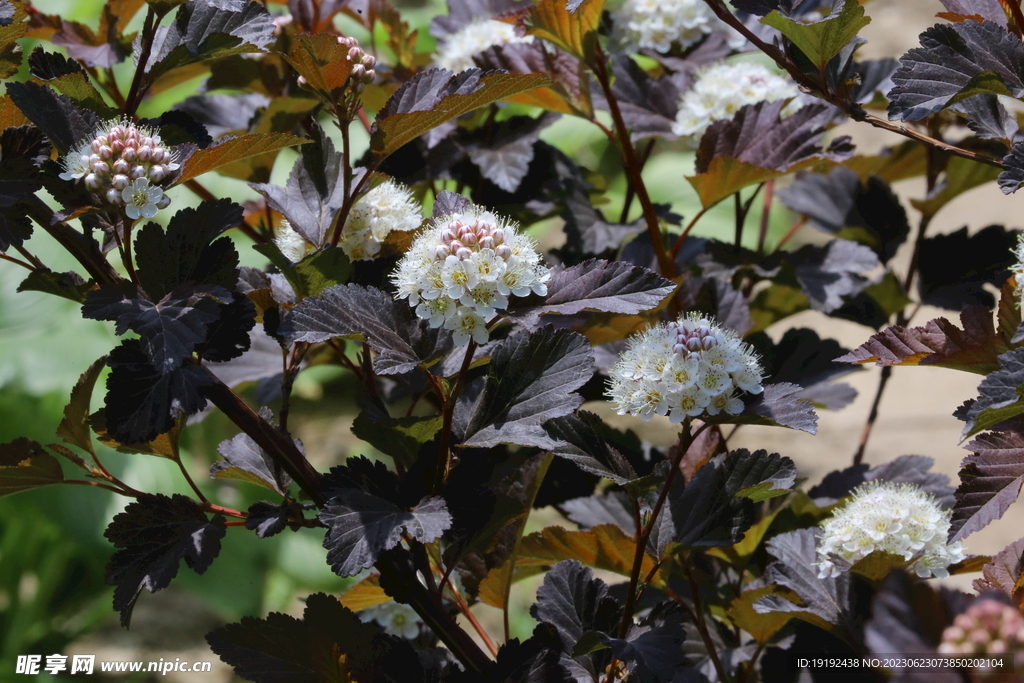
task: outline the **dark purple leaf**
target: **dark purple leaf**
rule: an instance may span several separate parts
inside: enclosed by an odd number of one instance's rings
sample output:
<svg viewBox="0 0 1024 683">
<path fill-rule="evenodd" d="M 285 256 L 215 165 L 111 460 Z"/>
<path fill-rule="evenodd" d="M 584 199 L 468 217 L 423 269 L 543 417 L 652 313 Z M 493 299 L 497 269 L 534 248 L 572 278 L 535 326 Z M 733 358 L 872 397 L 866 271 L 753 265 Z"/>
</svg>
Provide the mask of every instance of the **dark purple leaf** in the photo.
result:
<svg viewBox="0 0 1024 683">
<path fill-rule="evenodd" d="M 273 611 L 266 618 L 244 617 L 241 622 L 228 624 L 209 633 L 206 638 L 212 650 L 233 668 L 239 677 L 258 683 L 329 683 L 343 680 L 376 681 L 430 681 L 415 651 L 406 641 L 384 634 L 377 624 L 362 622 L 356 614 L 342 605 L 335 596 L 317 593 L 307 596 L 302 620 Z"/>
<path fill-rule="evenodd" d="M 620 620 L 621 607 L 615 599 L 609 595 L 607 585 L 600 578 L 594 578 L 591 569 L 573 560 L 558 562 L 545 576 L 543 584 L 537 590 L 537 601 L 530 607 L 530 613 L 536 621 L 548 623 L 555 627 L 562 642 L 563 651 L 570 654 L 584 633 L 594 630 L 612 632 Z M 587 654 L 577 660 L 593 673 L 597 670 Z"/>
<path fill-rule="evenodd" d="M 73 73 L 84 73 L 83 69 L 79 63 L 57 52 L 49 53 L 45 52 L 41 46 L 37 46 L 32 52 L 28 59 L 29 70 L 33 77 L 43 80 L 49 80 Z"/>
<path fill-rule="evenodd" d="M 873 176 L 863 183 L 857 174 L 844 167 L 838 167 L 828 175 L 812 173 L 800 174 L 794 183 L 778 192 L 779 199 L 793 211 L 806 215 L 816 227 L 833 234 L 843 231 L 843 236 L 871 247 L 885 264 L 891 259 L 909 234 L 907 215 L 898 198 L 884 180 Z"/>
<path fill-rule="evenodd" d="M 798 618 L 808 619 L 813 623 L 836 626 L 849 631 L 851 626 L 850 585 L 850 575 L 846 571 L 836 577 L 818 578 L 815 529 L 801 529 L 775 536 L 767 544 L 768 552 L 777 559 L 765 571 L 765 581 L 769 584 L 773 583 L 791 590 L 803 601 L 803 605 L 799 605 L 779 595 L 768 595 L 757 600 L 753 606 L 757 613 L 787 612 Z"/>
<path fill-rule="evenodd" d="M 317 126 L 309 133 L 314 141 L 303 146 L 298 159 L 292 169 L 285 188 L 267 184 L 252 184 L 253 188 L 265 196 L 269 206 L 283 214 L 287 218 L 293 229 L 318 248 L 324 244 L 327 233 L 344 201 L 344 185 L 341 178 L 341 154 L 335 150 L 333 144 L 321 127 Z"/>
<path fill-rule="evenodd" d="M 364 456 L 357 457 L 349 457 L 344 465 L 332 467 L 327 475 L 322 478 L 320 488 L 326 498 L 332 498 L 348 490 L 357 490 L 396 504 L 400 499 L 398 489 L 399 482 L 395 473 L 389 470 L 383 462 L 370 460 Z"/>
<path fill-rule="evenodd" d="M 248 480 L 255 477 L 257 483 L 282 495 L 286 493 L 291 481 L 290 476 L 279 467 L 271 456 L 258 446 L 254 440 L 245 433 L 241 433 L 219 444 L 218 451 L 225 461 L 215 462 L 210 469 L 210 477 L 219 479 L 226 478 Z M 224 472 L 231 469 L 241 470 L 241 473 L 228 475 Z"/>
<path fill-rule="evenodd" d="M 209 325 L 205 340 L 196 346 L 195 351 L 202 356 L 204 361 L 217 362 L 226 362 L 241 356 L 251 348 L 250 332 L 256 325 L 256 308 L 254 303 L 243 294 L 232 292 L 232 301 L 220 305 L 219 315 L 216 321 Z"/>
<path fill-rule="evenodd" d="M 0 496 L 7 495 L 51 484 L 61 483 L 64 479 L 60 462 L 38 443 L 22 436 L 11 442 L 0 444 Z"/>
<path fill-rule="evenodd" d="M 682 625 L 676 621 L 667 621 L 662 624 L 654 626 L 631 625 L 628 633 L 625 639 L 614 638 L 602 633 L 596 634 L 601 642 L 610 649 L 613 656 L 622 661 L 634 663 L 639 670 L 654 673 L 656 680 L 677 680 L 672 674 L 684 662 L 685 656 L 683 643 L 686 639 L 686 633 Z"/>
<path fill-rule="evenodd" d="M 639 477 L 629 461 L 606 437 L 610 430 L 597 415 L 586 411 L 579 411 L 574 413 L 548 421 L 544 426 L 549 436 L 558 443 L 550 450 L 556 455 L 573 462 L 583 471 L 610 479 L 620 485 Z"/>
<path fill-rule="evenodd" d="M 327 561 L 339 576 L 352 576 L 375 563 L 381 552 L 393 548 L 401 541 L 403 530 L 413 538 L 423 543 L 428 543 L 441 536 L 451 525 L 452 519 L 441 497 L 425 497 L 410 511 L 406 511 L 385 500 L 361 491 L 341 489 L 325 506 L 318 518 L 329 528 L 323 543 L 328 552 Z"/>
<path fill-rule="evenodd" d="M 1001 26 L 1007 26 L 1006 14 L 999 0 L 940 0 L 947 11 L 967 16 L 977 15 L 988 21 L 997 23 Z"/>
<path fill-rule="evenodd" d="M 953 310 L 961 310 L 966 306 L 975 304 L 991 308 L 996 304 L 994 296 L 984 288 L 986 284 L 1000 286 L 1004 283 L 1015 260 L 1012 251 L 1017 243 L 1019 231 L 1008 231 L 1004 227 L 992 225 L 970 236 L 966 227 L 954 232 L 927 238 L 920 244 L 918 260 L 918 290 L 923 303 Z"/>
<path fill-rule="evenodd" d="M 218 0 L 197 0 L 180 5 L 171 24 L 158 27 L 145 70 L 151 81 L 176 68 L 241 53 L 260 52 L 274 41 L 274 24 L 272 18 L 263 5 L 252 0 L 225 3 Z M 141 52 L 136 48 L 136 60 Z"/>
<path fill-rule="evenodd" d="M 866 473 L 864 477 L 865 481 L 884 481 L 898 483 L 908 483 L 920 488 L 935 498 L 943 509 L 948 509 L 954 506 L 954 491 L 949 482 L 949 478 L 942 473 L 929 471 L 935 461 L 931 458 L 917 455 L 905 455 L 875 467 Z"/>
<path fill-rule="evenodd" d="M 507 641 L 498 651 L 494 668 L 487 673 L 487 683 L 573 683 L 579 679 L 571 676 L 566 666 L 567 662 L 565 656 L 560 653 L 560 641 L 554 628 L 547 624 L 539 624 L 535 628 L 531 637 L 522 643 L 516 638 Z"/>
<path fill-rule="evenodd" d="M 809 301 L 812 309 L 830 313 L 842 307 L 848 299 L 860 293 L 874 282 L 862 273 L 873 271 L 880 264 L 877 255 L 869 248 L 848 240 L 835 238 L 823 248 L 808 245 L 788 255 L 788 260 L 793 264 L 796 278 Z"/>
<path fill-rule="evenodd" d="M 895 86 L 889 93 L 890 102 L 888 110 L 891 120 L 917 121 L 963 99 L 982 93 L 1020 97 L 1024 91 L 1024 45 L 1002 25 L 989 21 L 979 22 L 969 19 L 958 23 L 935 25 L 920 35 L 921 47 L 910 50 L 900 60 L 900 68 L 891 76 Z"/>
<path fill-rule="evenodd" d="M 470 200 L 456 193 L 446 190 L 440 192 L 435 200 L 433 207 L 433 219 L 442 219 L 448 216 L 465 211 L 471 208 L 472 204 Z"/>
<path fill-rule="evenodd" d="M 752 326 L 750 307 L 747 297 L 727 280 L 715 278 L 705 278 L 691 275 L 685 279 L 680 287 L 680 293 L 683 303 L 683 309 L 688 312 L 697 311 L 714 317 L 719 324 L 735 331 L 741 336 L 745 335 Z"/>
<path fill-rule="evenodd" d="M 981 94 L 966 99 L 954 105 L 953 109 L 965 115 L 967 119 L 967 125 L 976 135 L 979 139 L 986 140 L 992 139 L 1006 141 L 1010 144 L 1018 140 L 1020 131 L 1018 123 L 1000 102 L 997 96 L 993 94 Z"/>
<path fill-rule="evenodd" d="M 203 126 L 212 138 L 217 138 L 230 133 L 249 132 L 250 124 L 260 109 L 267 107 L 270 103 L 270 98 L 260 93 L 251 93 L 231 95 L 218 93 L 192 96 L 175 105 L 172 109 L 188 114 L 194 121 Z"/>
<path fill-rule="evenodd" d="M 1016 192 L 1024 182 L 1024 142 L 1015 145 L 1011 151 L 1002 160 L 1002 164 L 1003 170 L 998 177 L 997 182 L 1004 194 L 1010 194 Z"/>
<path fill-rule="evenodd" d="M 351 284 L 331 287 L 317 297 L 308 297 L 289 312 L 281 332 L 297 341 L 320 342 L 337 336 L 363 339 L 377 354 L 374 360 L 374 370 L 380 374 L 401 374 L 414 370 L 418 365 L 432 361 L 442 356 L 448 348 L 450 336 L 428 328 L 425 321 L 418 319 L 408 301 L 397 301 L 389 294 L 379 289 Z"/>
<path fill-rule="evenodd" d="M 550 448 L 557 444 L 541 427 L 548 420 L 569 414 L 584 401 L 575 391 L 591 378 L 593 359 L 590 346 L 583 336 L 572 332 L 545 327 L 534 333 L 522 332 L 511 336 L 494 347 L 483 389 L 474 400 L 464 394 L 455 408 L 455 424 L 465 425 L 458 437 L 463 446 L 491 448 L 503 443 Z"/>
<path fill-rule="evenodd" d="M 120 612 L 122 625 L 128 627 L 136 600 L 143 589 L 153 593 L 166 587 L 177 574 L 181 559 L 196 573 L 203 574 L 220 552 L 220 542 L 226 533 L 225 520 L 220 514 L 208 519 L 199 504 L 184 495 L 176 494 L 172 497 L 144 494 L 113 518 L 103 535 L 118 549 L 106 567 L 106 582 L 114 587 L 114 609 Z"/>
<path fill-rule="evenodd" d="M 430 34 L 436 38 L 443 38 L 462 29 L 466 26 L 482 19 L 489 19 L 504 15 L 511 14 L 531 7 L 531 3 L 524 0 L 447 0 L 448 13 L 432 18 L 430 26 Z"/>
<path fill-rule="evenodd" d="M 68 97 L 57 93 L 48 87 L 30 82 L 20 83 L 7 83 L 7 92 L 13 102 L 31 122 L 41 130 L 62 156 L 75 147 L 77 143 L 91 136 L 100 124 L 100 119 L 95 113 L 80 107 Z"/>
<path fill-rule="evenodd" d="M 816 434 L 817 417 L 811 402 L 800 398 L 803 387 L 785 382 L 772 384 L 765 384 L 763 393 L 747 404 L 742 412 L 737 415 L 720 414 L 706 421 L 715 424 L 751 424 L 786 427 Z"/>
<path fill-rule="evenodd" d="M 203 409 L 207 403 L 202 390 L 214 383 L 214 378 L 199 366 L 187 363 L 168 373 L 159 372 L 150 364 L 148 356 L 138 340 L 126 340 L 111 352 L 108 362 L 112 369 L 106 381 L 107 393 L 105 399 L 106 426 L 109 434 L 120 443 L 147 442 L 173 428 L 179 413 L 192 414 Z"/>
<path fill-rule="evenodd" d="M 677 137 L 672 131 L 679 105 L 680 94 L 689 84 L 689 78 L 684 71 L 662 76 L 657 79 L 651 78 L 628 54 L 613 55 L 612 64 L 615 79 L 613 93 L 618 101 L 621 113 L 634 141 L 649 137 L 658 137 L 673 141 Z"/>
<path fill-rule="evenodd" d="M 993 521 L 1000 518 L 1017 499 L 1024 481 L 1024 436 L 1016 431 L 988 432 L 980 435 L 965 447 L 973 453 L 963 461 L 960 473 L 961 484 L 956 490 L 949 541 L 955 542 L 983 528 Z"/>
<path fill-rule="evenodd" d="M 204 201 L 199 207 L 182 209 L 172 216 L 165 232 L 156 222 L 149 222 L 137 234 L 135 241 L 139 280 L 147 293 L 153 300 L 158 300 L 186 283 L 217 285 L 229 290 L 235 289 L 238 278 L 238 257 L 231 240 L 227 237 L 210 243 L 224 232 L 243 223 L 243 208 L 227 199 Z"/>
<path fill-rule="evenodd" d="M 39 129 L 28 126 L 6 128 L 0 135 L 0 252 L 5 252 L 12 246 L 19 246 L 32 235 L 32 224 L 26 214 L 26 206 L 30 197 L 42 187 L 39 172 L 35 162 L 49 156 L 49 146 Z"/>
<path fill-rule="evenodd" d="M 778 11 L 787 16 L 799 16 L 814 10 L 832 5 L 829 0 L 730 0 L 731 4 L 739 11 L 758 16 L 764 16 L 773 11 Z"/>
<path fill-rule="evenodd" d="M 245 523 L 246 528 L 255 532 L 259 538 L 268 538 L 284 530 L 290 513 L 290 506 L 275 505 L 265 501 L 259 501 L 248 508 Z"/>
<path fill-rule="evenodd" d="M 571 315 L 585 311 L 595 311 L 625 314 L 635 314 L 658 306 L 676 287 L 674 283 L 647 269 L 621 261 L 609 261 L 591 259 L 575 266 L 553 269 L 548 284 L 548 292 L 540 303 L 532 296 L 522 305 L 511 304 L 509 311 L 525 327 L 536 327 L 542 315 L 551 314 Z"/>
<path fill-rule="evenodd" d="M 978 386 L 979 397 L 967 412 L 963 434 L 965 438 L 995 426 L 1012 418 L 1024 413 L 1024 399 L 1018 389 L 1024 384 L 1024 348 L 1018 348 L 998 356 L 999 369 L 987 375 Z"/>
<path fill-rule="evenodd" d="M 220 303 L 231 298 L 231 294 L 219 287 L 183 288 L 169 294 L 155 304 L 143 298 L 131 297 L 113 284 L 89 293 L 82 308 L 83 318 L 115 321 L 115 333 L 124 335 L 129 329 L 139 334 L 141 345 L 153 367 L 164 374 L 174 371 L 191 354 L 197 345 L 206 339 L 208 326 L 218 320 L 221 313 Z"/>
<path fill-rule="evenodd" d="M 982 569 L 982 577 L 974 580 L 973 586 L 979 593 L 990 590 L 1000 591 L 1010 598 L 1017 599 L 1020 593 L 1017 584 L 1024 570 L 1024 537 L 1010 544 L 994 556 Z"/>
<path fill-rule="evenodd" d="M 604 524 L 613 524 L 619 527 L 629 536 L 633 536 L 637 533 L 633 498 L 627 492 L 621 490 L 572 499 L 559 504 L 558 508 L 569 520 L 579 525 L 583 531 Z"/>
</svg>

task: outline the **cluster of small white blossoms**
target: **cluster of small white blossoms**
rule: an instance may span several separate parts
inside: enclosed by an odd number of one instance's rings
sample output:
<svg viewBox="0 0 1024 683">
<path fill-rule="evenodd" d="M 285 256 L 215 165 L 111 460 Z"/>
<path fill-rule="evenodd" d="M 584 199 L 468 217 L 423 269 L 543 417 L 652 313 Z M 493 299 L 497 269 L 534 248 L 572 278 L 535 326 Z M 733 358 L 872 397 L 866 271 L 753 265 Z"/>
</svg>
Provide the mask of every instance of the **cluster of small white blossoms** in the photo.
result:
<svg viewBox="0 0 1024 683">
<path fill-rule="evenodd" d="M 672 132 L 679 136 L 701 136 L 714 121 L 730 119 L 744 106 L 766 101 L 792 99 L 783 110 L 783 115 L 790 115 L 802 107 L 797 86 L 791 81 L 758 64 L 745 62 L 732 63 L 724 63 L 713 66 L 699 74 L 695 84 L 682 95 Z"/>
<path fill-rule="evenodd" d="M 171 151 L 165 147 L 159 135 L 151 128 L 137 125 L 127 120 L 112 120 L 102 125 L 90 139 L 86 139 L 60 161 L 65 169 L 59 177 L 65 180 L 82 180 L 87 188 L 101 196 L 107 203 L 123 207 L 129 219 L 151 218 L 161 209 L 169 205 L 170 200 L 157 184 L 179 168 Z"/>
<path fill-rule="evenodd" d="M 611 15 L 616 36 L 623 45 L 653 50 L 664 53 L 669 51 L 675 42 L 684 48 L 694 45 L 707 35 L 717 30 L 726 30 L 729 34 L 729 45 L 734 49 L 740 49 L 747 43 L 745 38 L 718 18 L 704 0 L 626 0 L 622 7 Z"/>
<path fill-rule="evenodd" d="M 953 624 L 944 630 L 938 653 L 950 655 L 998 655 L 1024 652 L 1024 617 L 1017 608 L 989 598 L 984 598 L 976 601 L 963 613 L 955 618 Z"/>
<path fill-rule="evenodd" d="M 675 423 L 704 414 L 716 415 L 722 412 L 738 415 L 745 405 L 736 395 L 738 389 L 754 394 L 763 392 L 761 384 L 763 370 L 753 349 L 733 331 L 717 324 L 714 320 L 692 313 L 676 321 L 656 326 L 629 338 L 627 347 L 610 371 L 608 394 L 616 405 L 620 415 L 630 414 L 649 421 L 655 414 L 669 417 Z"/>
<path fill-rule="evenodd" d="M 533 240 L 517 232 L 516 225 L 478 207 L 471 208 L 434 221 L 433 226 L 420 233 L 400 262 L 392 278 L 397 289 L 396 298 L 406 298 L 416 309 L 417 316 L 428 321 L 431 328 L 444 327 L 453 331 L 455 345 L 467 345 L 470 339 L 481 345 L 489 338 L 486 323 L 501 309 L 507 308 L 510 296 L 524 297 L 532 293 L 545 296 L 550 273 L 542 263 Z"/>
<path fill-rule="evenodd" d="M 945 545 L 950 525 L 950 511 L 942 509 L 935 498 L 916 485 L 871 481 L 854 490 L 851 500 L 823 523 L 821 536 L 817 550 L 819 558 L 819 578 L 834 577 L 877 550 L 901 557 L 921 578 L 949 576 L 947 567 L 966 558 L 961 542 Z"/>
<path fill-rule="evenodd" d="M 338 244 L 351 260 L 368 260 L 373 258 L 380 252 L 381 246 L 392 232 L 407 232 L 417 229 L 423 223 L 421 208 L 407 188 L 391 180 L 387 180 L 360 197 L 349 212 Z"/>
<path fill-rule="evenodd" d="M 482 19 L 473 22 L 447 37 L 434 58 L 435 65 L 457 73 L 475 67 L 474 56 L 492 47 L 520 43 L 532 43 L 535 37 L 518 34 L 515 25 L 492 19 Z"/>
<path fill-rule="evenodd" d="M 1016 293 L 1019 302 L 1024 295 L 1024 234 L 1021 234 L 1018 239 L 1018 243 L 1012 254 L 1016 257 L 1016 264 L 1012 267 L 1012 272 L 1016 279 Z"/>
</svg>

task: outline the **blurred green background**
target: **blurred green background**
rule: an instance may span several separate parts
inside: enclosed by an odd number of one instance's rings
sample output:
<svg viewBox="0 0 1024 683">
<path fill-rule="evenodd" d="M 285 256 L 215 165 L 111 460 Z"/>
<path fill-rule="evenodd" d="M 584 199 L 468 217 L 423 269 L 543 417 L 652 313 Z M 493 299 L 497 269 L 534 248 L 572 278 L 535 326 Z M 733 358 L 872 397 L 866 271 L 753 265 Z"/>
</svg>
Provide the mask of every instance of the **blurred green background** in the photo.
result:
<svg viewBox="0 0 1024 683">
<path fill-rule="evenodd" d="M 113 550 L 102 534 L 109 521 L 128 501 L 103 490 L 63 485 L 0 499 L 0 681 L 12 679 L 17 655 L 97 653 L 100 659 L 215 658 L 202 641 L 202 634 L 221 623 L 274 610 L 294 611 L 298 597 L 318 590 L 339 593 L 349 584 L 329 571 L 321 544 L 322 532 L 309 529 L 264 540 L 238 529 L 229 530 L 219 558 L 203 577 L 183 567 L 169 590 L 140 597 L 131 632 L 121 629 L 111 608 L 112 589 L 103 582 L 104 567 Z M 25 436 L 45 444 L 60 441 L 54 434 L 73 383 L 90 364 L 117 344 L 110 324 L 84 320 L 73 302 L 36 292 L 15 293 L 24 273 L 10 263 L 0 263 L 0 443 Z M 318 369 L 304 373 L 296 387 L 295 421 L 316 465 L 325 468 L 352 453 L 366 452 L 348 431 L 354 408 L 347 372 Z M 617 220 L 625 183 L 618 167 L 618 157 L 601 132 L 588 122 L 565 117 L 541 135 L 595 173 L 594 179 L 608 187 L 607 216 Z M 214 414 L 185 432 L 183 461 L 213 501 L 242 509 L 264 497 L 254 486 L 210 482 L 206 472 L 217 458 L 216 445 L 236 432 L 227 421 Z M 693 152 L 684 145 L 660 143 L 644 174 L 655 201 L 671 203 L 676 212 L 690 218 L 699 207 L 695 194 L 680 177 L 693 171 Z M 133 487 L 155 493 L 187 492 L 187 486 L 173 462 L 155 457 L 120 454 L 98 445 L 99 455 L 109 469 Z M 103 0 L 41 0 L 35 4 L 42 11 L 96 26 Z M 433 49 L 427 26 L 431 17 L 445 11 L 440 0 L 408 3 L 402 8 L 408 22 L 420 28 L 421 50 Z M 145 102 L 139 115 L 155 116 L 198 91 L 202 78 L 179 85 Z M 75 263 L 39 230 L 28 247 L 54 270 L 74 269 Z M 731 239 L 734 224 L 731 205 L 708 213 L 695 232 Z M 241 200 L 258 196 L 245 183 L 218 176 L 203 176 L 203 184 L 215 194 Z M 562 240 L 556 222 L 549 221 L 535 229 L 543 243 L 553 246 Z M 290 151 L 280 154 L 272 181 L 282 185 L 296 155 Z M 777 203 L 769 245 L 793 220 Z M 171 190 L 174 210 L 199 203 L 187 189 Z M 533 626 L 525 609 L 519 609 L 512 635 L 527 635 Z M 263 266 L 262 258 L 239 240 L 243 264 Z M 176 679 L 116 674 L 108 680 L 137 681 Z M 365 39 L 356 26 L 339 20 L 341 30 Z M 131 61 L 118 67 L 125 85 L 131 79 Z M 355 141 L 357 156 L 366 142 L 364 134 Z M 101 385 L 93 399 L 94 410 L 102 399 Z M 528 606 L 533 596 L 523 594 L 519 604 Z M 136 30 L 144 13 L 139 13 L 129 30 Z M 39 680 L 69 680 L 44 674 Z M 23 41 L 26 55 L 35 41 Z M 98 674 L 83 680 L 104 680 Z M 756 206 L 751 222 L 761 214 Z"/>
</svg>

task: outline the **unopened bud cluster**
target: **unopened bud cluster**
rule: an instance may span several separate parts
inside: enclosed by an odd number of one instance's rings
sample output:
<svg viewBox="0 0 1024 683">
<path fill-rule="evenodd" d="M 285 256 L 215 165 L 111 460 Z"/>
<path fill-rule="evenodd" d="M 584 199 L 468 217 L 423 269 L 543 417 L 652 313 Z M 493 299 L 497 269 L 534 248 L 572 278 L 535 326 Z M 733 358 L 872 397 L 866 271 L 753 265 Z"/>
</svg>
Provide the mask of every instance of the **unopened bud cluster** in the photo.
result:
<svg viewBox="0 0 1024 683">
<path fill-rule="evenodd" d="M 339 37 L 337 39 L 339 45 L 349 49 L 345 59 L 353 64 L 346 85 L 357 94 L 362 92 L 366 85 L 370 84 L 375 80 L 376 74 L 374 70 L 377 61 L 374 56 L 365 52 L 359 45 L 358 40 L 352 37 Z M 301 74 L 298 78 L 299 85 L 305 87 L 308 82 Z"/>
<path fill-rule="evenodd" d="M 121 121 L 114 120 L 105 124 L 61 160 L 65 171 L 59 175 L 64 180 L 82 181 L 89 190 L 97 194 L 108 204 L 124 207 L 129 218 L 151 217 L 171 203 L 158 184 L 179 168 L 171 151 L 165 147 L 158 133 L 146 126 L 139 126 L 127 120 Z"/>
<path fill-rule="evenodd" d="M 338 244 L 351 260 L 370 260 L 380 252 L 382 245 L 391 233 L 412 231 L 420 227 L 423 221 L 420 206 L 407 188 L 391 180 L 387 180 L 360 197 L 352 208 L 347 218 Z"/>
<path fill-rule="evenodd" d="M 669 417 L 672 422 L 681 422 L 686 418 L 721 413 L 737 414 L 743 410 L 743 402 L 737 395 L 738 390 L 756 394 L 761 392 L 762 368 L 752 348 L 733 331 L 697 314 L 690 314 L 676 321 L 655 326 L 630 338 L 627 347 L 611 370 L 608 393 L 621 415 L 628 414 L 649 420 L 656 414 Z"/>
<path fill-rule="evenodd" d="M 938 650 L 940 654 L 955 655 L 985 655 L 989 656 L 1010 654 L 1019 655 L 1024 653 L 1024 617 L 1017 608 L 990 598 L 982 598 L 973 603 L 965 612 L 955 617 L 953 624 L 945 629 Z M 983 678 L 985 673 L 996 673 L 996 668 L 988 671 L 974 671 L 979 678 Z"/>
<path fill-rule="evenodd" d="M 525 297 L 532 293 L 546 295 L 549 270 L 542 265 L 533 240 L 517 232 L 516 226 L 477 206 L 433 222 L 434 226 L 421 233 L 400 263 L 393 277 L 397 290 L 396 298 L 407 298 L 419 317 L 428 320 L 431 327 L 445 327 L 452 330 L 456 345 L 467 345 L 471 338 L 482 345 L 488 338 L 486 323 L 500 309 L 506 309 L 511 296 Z"/>
<path fill-rule="evenodd" d="M 1012 269 L 1012 272 L 1016 280 L 1016 293 L 1018 301 L 1018 305 L 1024 295 L 1024 233 L 1018 237 L 1018 243 L 1013 253 L 1016 258 L 1016 262 Z"/>
<path fill-rule="evenodd" d="M 948 567 L 966 558 L 961 543 L 946 544 L 950 523 L 950 511 L 942 509 L 936 499 L 918 486 L 888 482 L 870 481 L 854 490 L 851 500 L 823 523 L 818 550 L 819 578 L 837 576 L 860 560 L 878 551 L 902 557 L 907 567 L 923 578 L 934 577 L 943 578 L 949 576 Z"/>
</svg>

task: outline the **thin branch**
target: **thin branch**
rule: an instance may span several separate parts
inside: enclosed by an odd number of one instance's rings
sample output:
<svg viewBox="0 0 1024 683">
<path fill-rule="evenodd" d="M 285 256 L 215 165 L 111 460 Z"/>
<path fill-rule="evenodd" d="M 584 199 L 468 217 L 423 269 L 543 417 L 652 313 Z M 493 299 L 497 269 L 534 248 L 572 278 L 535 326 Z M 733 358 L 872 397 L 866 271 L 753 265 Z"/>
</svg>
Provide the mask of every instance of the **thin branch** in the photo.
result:
<svg viewBox="0 0 1024 683">
<path fill-rule="evenodd" d="M 141 48 L 137 65 L 127 97 L 124 109 L 126 116 L 133 117 L 148 87 L 144 83 L 146 70 L 154 41 L 156 25 L 160 22 L 156 11 L 153 6 L 149 4 L 141 36 Z"/>
<path fill-rule="evenodd" d="M 30 264 L 15 257 L 10 256 L 4 253 L 0 252 L 0 259 L 8 261 L 27 269 L 32 272 L 34 272 L 38 269 Z"/>
<path fill-rule="evenodd" d="M 806 216 L 801 216 L 787 232 L 774 248 L 772 254 L 780 249 L 806 224 L 808 220 Z"/>
<path fill-rule="evenodd" d="M 178 465 L 181 472 L 189 485 L 203 504 L 209 504 L 209 501 L 196 484 L 179 456 L 175 460 Z"/>
<path fill-rule="evenodd" d="M 663 238 L 657 213 L 648 193 L 628 130 L 620 110 L 617 99 L 612 90 L 605 56 L 598 45 L 596 58 L 593 65 L 593 71 L 604 93 L 615 127 L 625 170 L 641 205 L 648 232 L 663 276 L 670 278 L 675 275 L 675 268 Z"/>
<path fill-rule="evenodd" d="M 757 253 L 761 255 L 764 251 L 764 248 L 770 221 L 770 213 L 774 195 L 774 180 L 768 180 L 765 184 L 765 193 L 760 225 L 758 240 Z"/>
<path fill-rule="evenodd" d="M 705 644 L 706 649 L 717 672 L 719 681 L 724 683 L 730 680 L 723 664 L 718 655 L 716 647 L 708 629 L 699 593 L 700 589 L 691 572 L 687 567 L 686 574 L 689 583 L 694 604 L 694 612 L 695 622 Z"/>
<path fill-rule="evenodd" d="M 126 491 L 104 483 L 86 480 L 71 480 L 65 479 L 59 483 L 65 484 L 90 486 L 110 491 L 117 494 L 131 497 L 135 497 Z"/>
<path fill-rule="evenodd" d="M 470 338 L 455 385 L 449 395 L 443 399 L 441 437 L 437 468 L 434 478 L 432 489 L 435 495 L 439 493 L 447 479 L 451 464 L 451 454 L 450 435 L 456 401 L 462 388 L 476 349 L 476 342 Z"/>
<path fill-rule="evenodd" d="M 43 262 L 24 247 L 20 245 L 16 245 L 15 247 L 18 252 L 24 256 L 27 261 L 39 269 L 45 269 L 47 268 Z"/>
<path fill-rule="evenodd" d="M 623 208 L 620 217 L 619 222 L 624 224 L 627 220 L 635 194 L 635 190 L 632 184 L 627 184 L 626 193 Z M 656 140 L 657 139 L 652 137 L 641 154 L 639 161 L 641 173 L 652 153 Z"/>
</svg>

